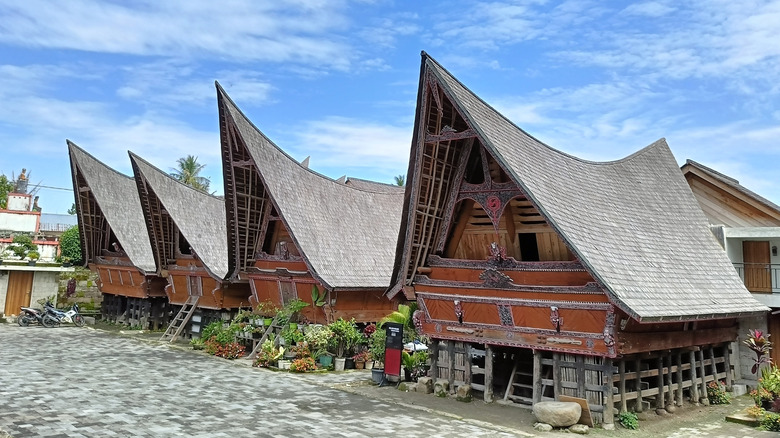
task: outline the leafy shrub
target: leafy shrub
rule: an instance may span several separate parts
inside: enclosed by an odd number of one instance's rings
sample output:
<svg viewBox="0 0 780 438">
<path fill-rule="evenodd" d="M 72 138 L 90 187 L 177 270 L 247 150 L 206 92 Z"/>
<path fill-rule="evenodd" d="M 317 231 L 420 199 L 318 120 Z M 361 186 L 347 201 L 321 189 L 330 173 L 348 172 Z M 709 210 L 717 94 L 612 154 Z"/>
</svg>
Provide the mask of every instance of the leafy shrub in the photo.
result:
<svg viewBox="0 0 780 438">
<path fill-rule="evenodd" d="M 296 359 L 291 363 L 290 370 L 296 372 L 302 372 L 311 371 L 316 369 L 316 365 L 312 357 L 303 357 L 305 358 Z"/>
<path fill-rule="evenodd" d="M 269 339 L 264 341 L 261 347 L 261 350 L 258 355 L 253 364 L 256 367 L 268 367 L 276 364 L 280 357 L 281 358 L 284 353 L 284 348 L 276 348 L 273 340 Z"/>
<path fill-rule="evenodd" d="M 192 338 L 190 342 L 191 347 L 192 346 L 193 350 L 203 350 L 205 345 L 204 346 L 204 342 L 202 338 Z"/>
<path fill-rule="evenodd" d="M 299 359 L 306 357 L 311 357 L 312 355 L 307 345 L 302 344 L 298 344 L 293 346 L 289 347 L 289 351 L 295 354 L 295 358 Z"/>
<path fill-rule="evenodd" d="M 727 393 L 725 389 L 725 386 L 722 382 L 712 381 L 707 384 L 707 396 L 710 404 L 716 405 L 721 404 L 730 404 L 731 400 L 731 394 Z"/>
<path fill-rule="evenodd" d="M 327 353 L 327 348 L 331 341 L 333 334 L 327 326 L 309 326 L 306 330 L 304 337 L 310 348 L 313 357 L 318 357 Z"/>
<path fill-rule="evenodd" d="M 213 321 L 205 327 L 201 333 L 201 338 L 207 340 L 214 336 L 219 332 L 223 330 L 224 325 L 222 321 Z"/>
<path fill-rule="evenodd" d="M 770 431 L 774 431 L 776 432 L 780 431 L 780 414 L 770 412 L 766 412 L 760 421 L 760 425 L 762 429 Z"/>
<path fill-rule="evenodd" d="M 639 430 L 639 425 L 638 418 L 636 414 L 632 412 L 621 412 L 618 417 L 619 422 L 624 428 L 632 430 Z"/>
<path fill-rule="evenodd" d="M 369 344 L 369 349 L 375 361 L 384 362 L 385 354 L 386 331 L 383 329 L 378 329 L 372 333 Z"/>
<path fill-rule="evenodd" d="M 331 344 L 337 357 L 345 357 L 345 354 L 362 340 L 363 336 L 361 332 L 357 330 L 356 324 L 354 318 L 349 321 L 340 318 L 328 325 L 328 327 L 332 333 Z"/>
<path fill-rule="evenodd" d="M 215 349 L 214 355 L 220 357 L 227 359 L 236 359 L 242 357 L 245 351 L 245 347 L 237 342 L 232 342 L 225 345 L 218 345 Z"/>
<path fill-rule="evenodd" d="M 29 235 L 24 234 L 20 235 L 16 235 L 13 239 L 12 244 L 7 247 L 7 249 L 13 252 L 16 257 L 23 259 L 27 257 L 29 252 L 34 251 L 37 253 L 38 247 L 37 245 L 33 243 L 32 239 Z"/>
<path fill-rule="evenodd" d="M 76 224 L 65 231 L 60 238 L 61 257 L 64 261 L 68 257 L 72 263 L 76 265 L 80 265 L 83 263 L 82 258 L 80 238 L 79 230 Z"/>
</svg>

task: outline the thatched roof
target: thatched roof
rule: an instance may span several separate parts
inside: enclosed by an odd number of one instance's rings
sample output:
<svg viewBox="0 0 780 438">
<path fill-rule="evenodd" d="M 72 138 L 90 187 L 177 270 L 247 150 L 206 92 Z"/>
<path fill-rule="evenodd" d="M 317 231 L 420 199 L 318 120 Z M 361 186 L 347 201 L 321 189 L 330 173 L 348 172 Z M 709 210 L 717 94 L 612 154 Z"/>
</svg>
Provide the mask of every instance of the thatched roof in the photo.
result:
<svg viewBox="0 0 780 438">
<path fill-rule="evenodd" d="M 394 244 L 397 240 L 404 192 L 398 189 L 393 191 L 362 189 L 341 183 L 312 171 L 298 163 L 279 148 L 248 120 L 217 83 L 220 112 L 225 118 L 224 123 L 232 123 L 251 156 L 251 160 L 283 221 L 313 275 L 330 288 L 385 288 L 389 285 L 394 259 Z M 234 185 L 226 178 L 226 198 Z M 223 158 L 227 147 L 223 131 Z"/>
<path fill-rule="evenodd" d="M 345 184 L 355 188 L 369 191 L 373 191 L 391 193 L 399 193 L 403 194 L 404 190 L 404 187 L 393 184 L 389 184 L 372 181 L 350 177 L 347 177 Z"/>
<path fill-rule="evenodd" d="M 727 317 L 767 311 L 748 292 L 725 253 L 711 234 L 706 220 L 664 139 L 660 140 L 621 160 L 603 163 L 586 161 L 551 148 L 524 132 L 473 93 L 430 57 L 423 53 L 420 89 L 428 73 L 432 75 L 447 98 L 451 100 L 481 141 L 607 292 L 612 302 L 633 317 L 641 321 Z M 405 207 L 403 227 L 412 227 L 408 219 L 409 207 L 417 201 L 411 198 Z"/>
<path fill-rule="evenodd" d="M 147 273 L 155 273 L 155 264 L 134 178 L 126 176 L 113 170 L 73 143 L 67 140 L 75 192 L 80 191 L 76 178 L 80 176 L 86 182 L 102 214 L 116 237 L 119 245 L 135 266 Z M 76 206 L 81 234 L 85 240 L 97 235 L 84 230 L 88 227 L 93 229 L 100 226 L 95 217 L 91 217 L 85 206 L 77 201 Z M 100 242 L 86 242 L 81 243 L 83 249 L 100 247 Z M 100 255 L 89 249 L 84 256 L 90 259 Z"/>
<path fill-rule="evenodd" d="M 136 179 L 140 185 L 144 181 L 162 205 L 169 216 L 191 247 L 195 254 L 203 263 L 212 276 L 222 280 L 227 274 L 227 239 L 224 200 L 183 184 L 131 152 L 130 157 Z M 149 221 L 151 212 L 149 206 L 145 204 L 144 213 Z M 153 244 L 162 245 L 164 242 L 156 242 L 150 231 Z"/>
</svg>

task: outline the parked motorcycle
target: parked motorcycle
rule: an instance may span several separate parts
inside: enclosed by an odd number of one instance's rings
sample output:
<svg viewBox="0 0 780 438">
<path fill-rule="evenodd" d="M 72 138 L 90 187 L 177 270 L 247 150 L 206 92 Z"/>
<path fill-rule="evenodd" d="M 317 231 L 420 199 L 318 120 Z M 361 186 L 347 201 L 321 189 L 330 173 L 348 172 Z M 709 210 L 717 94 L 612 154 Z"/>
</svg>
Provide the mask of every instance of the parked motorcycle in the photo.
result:
<svg viewBox="0 0 780 438">
<path fill-rule="evenodd" d="M 74 303 L 69 311 L 62 311 L 55 308 L 49 301 L 44 306 L 45 312 L 41 322 L 44 327 L 49 327 L 49 328 L 58 326 L 62 323 L 72 323 L 78 327 L 84 326 L 85 322 L 84 317 L 79 312 L 79 308 L 78 304 Z"/>
<path fill-rule="evenodd" d="M 42 321 L 45 314 L 44 311 L 30 307 L 21 307 L 21 312 L 17 318 L 17 322 L 20 326 L 25 327 L 31 324 L 38 324 L 43 325 Z"/>
</svg>

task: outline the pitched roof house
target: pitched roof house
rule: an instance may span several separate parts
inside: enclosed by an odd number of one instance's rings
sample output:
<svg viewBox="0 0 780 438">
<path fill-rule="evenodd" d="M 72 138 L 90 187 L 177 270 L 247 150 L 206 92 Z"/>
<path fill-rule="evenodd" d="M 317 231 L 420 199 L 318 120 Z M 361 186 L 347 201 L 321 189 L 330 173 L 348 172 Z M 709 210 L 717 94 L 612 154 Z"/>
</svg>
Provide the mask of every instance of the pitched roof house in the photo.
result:
<svg viewBox="0 0 780 438">
<path fill-rule="evenodd" d="M 388 296 L 415 295 L 420 309 L 414 317 L 418 328 L 433 339 L 436 352 L 440 342 L 462 342 L 470 348 L 487 348 L 486 362 L 491 361 L 491 350 L 500 346 L 512 348 L 515 365 L 504 397 L 530 403 L 565 394 L 590 399 L 605 422 L 611 422 L 614 402 L 624 409 L 627 399 L 659 394 L 659 386 L 644 393 L 639 382 L 643 367 L 665 368 L 661 375 L 677 367 L 684 375 L 674 391 L 670 382 L 666 400 L 682 399 L 682 388 L 698 378 L 692 364 L 710 358 L 686 359 L 693 347 L 705 350 L 718 365 L 699 378 L 698 393 L 703 394 L 703 382 L 728 374 L 728 343 L 736 338 L 737 318 L 765 313 L 766 308 L 750 296 L 714 238 L 664 139 L 620 160 L 601 163 L 586 161 L 551 148 L 527 134 L 474 94 L 427 54 L 423 52 L 413 141 L 395 270 Z M 631 382 L 614 396 L 612 386 L 599 387 L 601 381 L 611 382 L 618 369 Z M 563 366 L 572 372 L 546 379 L 545 374 Z M 599 377 L 591 382 L 576 377 L 592 371 Z M 485 393 L 492 392 L 492 376 L 485 376 Z M 664 409 L 663 389 L 656 401 Z M 436 372 L 456 372 L 435 366 Z M 530 380 L 513 387 L 525 375 Z"/>
</svg>

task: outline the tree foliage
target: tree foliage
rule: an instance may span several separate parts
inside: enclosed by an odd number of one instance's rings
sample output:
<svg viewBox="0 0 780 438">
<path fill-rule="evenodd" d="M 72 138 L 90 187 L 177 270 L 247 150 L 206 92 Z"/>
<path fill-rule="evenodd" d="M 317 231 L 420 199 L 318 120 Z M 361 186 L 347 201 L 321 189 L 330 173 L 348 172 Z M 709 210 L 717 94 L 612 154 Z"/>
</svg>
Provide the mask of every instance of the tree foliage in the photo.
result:
<svg viewBox="0 0 780 438">
<path fill-rule="evenodd" d="M 405 175 L 401 174 L 394 177 L 395 183 L 398 186 L 405 186 Z"/>
<path fill-rule="evenodd" d="M 71 207 L 67 210 L 67 213 L 70 215 L 76 215 L 77 211 L 76 210 L 75 202 L 74 202 Z"/>
<path fill-rule="evenodd" d="M 64 260 L 66 256 L 76 265 L 82 264 L 82 255 L 81 250 L 80 235 L 78 226 L 74 225 L 65 231 L 60 238 L 61 256 Z"/>
<path fill-rule="evenodd" d="M 0 209 L 7 209 L 7 203 L 8 193 L 14 190 L 14 186 L 13 182 L 8 179 L 5 175 L 0 175 Z"/>
<path fill-rule="evenodd" d="M 192 187 L 205 192 L 209 192 L 210 180 L 207 178 L 199 175 L 201 171 L 205 168 L 205 165 L 198 163 L 198 157 L 191 155 L 177 159 L 177 168 L 172 169 L 171 176 L 181 182 Z"/>
<path fill-rule="evenodd" d="M 38 246 L 35 244 L 30 236 L 25 234 L 19 234 L 14 237 L 12 242 L 7 249 L 14 253 L 14 255 L 20 259 L 23 259 L 27 257 L 29 253 L 33 252 L 37 252 Z"/>
</svg>

